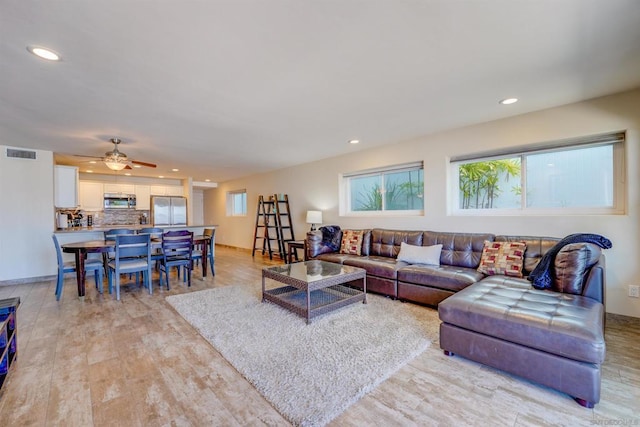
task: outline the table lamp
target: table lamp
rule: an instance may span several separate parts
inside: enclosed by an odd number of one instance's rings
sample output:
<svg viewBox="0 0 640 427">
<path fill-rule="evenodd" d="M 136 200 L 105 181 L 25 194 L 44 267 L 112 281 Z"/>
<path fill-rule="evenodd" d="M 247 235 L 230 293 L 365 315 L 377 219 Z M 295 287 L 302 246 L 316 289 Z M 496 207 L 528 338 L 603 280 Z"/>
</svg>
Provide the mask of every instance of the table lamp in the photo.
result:
<svg viewBox="0 0 640 427">
<path fill-rule="evenodd" d="M 322 213 L 321 211 L 309 210 L 307 213 L 306 218 L 306 222 L 311 225 L 311 231 L 315 231 L 316 229 L 316 224 L 321 224 L 322 222 Z"/>
</svg>

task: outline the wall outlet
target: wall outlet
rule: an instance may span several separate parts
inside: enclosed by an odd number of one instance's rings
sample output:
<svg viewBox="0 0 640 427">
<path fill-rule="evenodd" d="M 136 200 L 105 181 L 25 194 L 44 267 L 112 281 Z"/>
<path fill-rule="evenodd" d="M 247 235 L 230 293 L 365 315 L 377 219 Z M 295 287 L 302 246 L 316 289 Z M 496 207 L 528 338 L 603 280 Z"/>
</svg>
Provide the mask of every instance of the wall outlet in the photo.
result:
<svg viewBox="0 0 640 427">
<path fill-rule="evenodd" d="M 640 298 L 640 286 L 638 285 L 629 285 L 629 287 L 628 296 L 631 297 Z"/>
</svg>

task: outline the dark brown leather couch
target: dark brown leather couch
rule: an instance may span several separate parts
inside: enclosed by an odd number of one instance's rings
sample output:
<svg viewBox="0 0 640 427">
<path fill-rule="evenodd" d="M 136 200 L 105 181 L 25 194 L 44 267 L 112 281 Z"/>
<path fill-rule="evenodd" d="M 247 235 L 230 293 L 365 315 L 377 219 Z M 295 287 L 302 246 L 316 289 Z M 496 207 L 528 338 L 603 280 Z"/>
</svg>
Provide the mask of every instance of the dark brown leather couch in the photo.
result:
<svg viewBox="0 0 640 427">
<path fill-rule="evenodd" d="M 524 241 L 527 245 L 524 257 L 523 273 L 526 277 L 535 267 L 544 254 L 558 242 L 558 238 L 523 236 L 497 236 L 486 233 L 461 233 L 372 229 L 365 230 L 361 255 L 348 255 L 329 250 L 323 245 L 321 231 L 307 233 L 306 257 L 360 267 L 367 270 L 367 290 L 400 299 L 438 307 L 440 319 L 440 346 L 448 354 L 457 354 L 545 385 L 570 395 L 583 406 L 592 407 L 599 401 L 601 367 L 605 354 L 604 330 L 605 260 L 599 247 L 585 242 L 564 246 L 554 261 L 554 290 L 535 290 L 527 279 L 502 276 L 487 276 L 477 271 L 485 241 Z M 420 246 L 443 245 L 439 265 L 411 264 L 396 260 L 402 242 Z"/>
</svg>

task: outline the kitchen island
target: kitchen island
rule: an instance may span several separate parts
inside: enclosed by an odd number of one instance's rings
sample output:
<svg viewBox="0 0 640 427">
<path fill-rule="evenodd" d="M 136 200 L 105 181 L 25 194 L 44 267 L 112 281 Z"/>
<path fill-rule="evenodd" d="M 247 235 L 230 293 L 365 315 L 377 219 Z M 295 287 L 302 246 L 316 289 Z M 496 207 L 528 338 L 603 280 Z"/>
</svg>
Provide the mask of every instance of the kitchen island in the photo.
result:
<svg viewBox="0 0 640 427">
<path fill-rule="evenodd" d="M 196 234 L 201 234 L 205 228 L 217 228 L 217 225 L 185 225 L 157 226 L 146 224 L 110 224 L 105 225 L 90 227 L 78 227 L 58 228 L 53 232 L 59 235 L 85 233 L 103 233 L 106 231 L 113 229 L 124 229 L 139 230 L 145 228 L 156 227 L 168 230 L 185 229 L 192 231 Z"/>
</svg>

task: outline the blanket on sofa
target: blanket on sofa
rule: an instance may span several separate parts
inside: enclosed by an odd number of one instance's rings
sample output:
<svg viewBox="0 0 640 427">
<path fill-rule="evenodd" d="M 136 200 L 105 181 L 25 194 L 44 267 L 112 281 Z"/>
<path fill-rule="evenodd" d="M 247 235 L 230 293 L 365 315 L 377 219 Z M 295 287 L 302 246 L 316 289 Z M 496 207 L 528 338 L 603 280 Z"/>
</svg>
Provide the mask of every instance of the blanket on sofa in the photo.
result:
<svg viewBox="0 0 640 427">
<path fill-rule="evenodd" d="M 537 289 L 551 289 L 552 285 L 551 269 L 556 256 L 563 247 L 569 244 L 576 243 L 593 243 L 604 249 L 612 248 L 612 244 L 610 240 L 598 234 L 581 233 L 577 233 L 566 236 L 562 239 L 543 256 L 538 264 L 527 278 L 532 282 L 532 286 Z"/>
<path fill-rule="evenodd" d="M 321 242 L 323 246 L 329 248 L 332 252 L 340 249 L 342 235 L 340 227 L 336 225 L 331 225 L 329 226 L 323 226 L 319 229 L 322 233 L 322 242 Z"/>
</svg>

